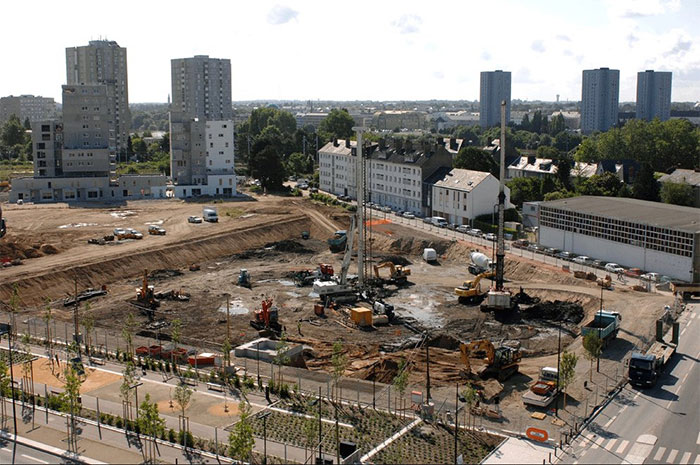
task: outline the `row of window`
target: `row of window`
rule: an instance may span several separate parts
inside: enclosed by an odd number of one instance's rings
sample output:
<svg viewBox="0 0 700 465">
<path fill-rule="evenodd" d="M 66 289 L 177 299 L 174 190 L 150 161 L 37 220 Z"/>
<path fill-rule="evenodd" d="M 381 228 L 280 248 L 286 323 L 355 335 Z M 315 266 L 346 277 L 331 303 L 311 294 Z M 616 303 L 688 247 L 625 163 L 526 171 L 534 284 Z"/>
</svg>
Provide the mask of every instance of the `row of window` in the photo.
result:
<svg viewBox="0 0 700 465">
<path fill-rule="evenodd" d="M 687 232 L 604 217 L 576 212 L 561 210 L 549 207 L 540 207 L 540 225 L 577 233 L 663 252 L 687 257 L 691 257 L 694 245 L 693 235 Z"/>
</svg>

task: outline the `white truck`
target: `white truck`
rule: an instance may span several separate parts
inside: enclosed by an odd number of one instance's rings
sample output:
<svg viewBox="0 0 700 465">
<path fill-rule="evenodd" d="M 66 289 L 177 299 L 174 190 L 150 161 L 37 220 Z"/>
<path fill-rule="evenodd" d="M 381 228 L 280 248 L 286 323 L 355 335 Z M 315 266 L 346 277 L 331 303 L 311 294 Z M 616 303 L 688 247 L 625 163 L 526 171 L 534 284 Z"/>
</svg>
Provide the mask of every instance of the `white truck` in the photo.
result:
<svg viewBox="0 0 700 465">
<path fill-rule="evenodd" d="M 524 404 L 545 408 L 549 406 L 557 397 L 560 391 L 557 384 L 558 370 L 552 367 L 542 367 L 539 378 L 522 397 Z"/>
<path fill-rule="evenodd" d="M 423 260 L 429 263 L 436 262 L 437 260 L 437 253 L 435 249 L 433 248 L 424 248 L 423 253 Z"/>
<path fill-rule="evenodd" d="M 215 207 L 205 207 L 203 210 L 203 214 L 202 216 L 204 220 L 204 221 L 211 222 L 218 222 L 218 215 Z"/>
<path fill-rule="evenodd" d="M 471 274 L 476 275 L 489 271 L 493 269 L 493 261 L 484 254 L 480 252 L 472 252 L 470 255 L 471 262 L 468 266 L 468 270 Z"/>
</svg>

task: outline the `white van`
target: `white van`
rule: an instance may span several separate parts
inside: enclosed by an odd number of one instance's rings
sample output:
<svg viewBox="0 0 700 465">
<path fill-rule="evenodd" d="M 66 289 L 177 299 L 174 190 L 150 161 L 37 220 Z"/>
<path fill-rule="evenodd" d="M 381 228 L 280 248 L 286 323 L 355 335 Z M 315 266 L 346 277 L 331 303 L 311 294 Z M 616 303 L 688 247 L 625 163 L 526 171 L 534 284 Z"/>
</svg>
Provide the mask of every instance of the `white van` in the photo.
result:
<svg viewBox="0 0 700 465">
<path fill-rule="evenodd" d="M 438 261 L 437 260 L 437 254 L 435 249 L 431 248 L 424 248 L 423 255 L 424 262 L 425 261 L 429 263 Z"/>
<path fill-rule="evenodd" d="M 435 226 L 443 228 L 447 226 L 448 224 L 447 220 L 445 218 L 436 216 L 431 218 L 431 224 Z"/>
<path fill-rule="evenodd" d="M 203 210 L 203 217 L 204 221 L 211 222 L 218 222 L 218 215 L 216 209 L 212 207 L 205 207 Z"/>
</svg>

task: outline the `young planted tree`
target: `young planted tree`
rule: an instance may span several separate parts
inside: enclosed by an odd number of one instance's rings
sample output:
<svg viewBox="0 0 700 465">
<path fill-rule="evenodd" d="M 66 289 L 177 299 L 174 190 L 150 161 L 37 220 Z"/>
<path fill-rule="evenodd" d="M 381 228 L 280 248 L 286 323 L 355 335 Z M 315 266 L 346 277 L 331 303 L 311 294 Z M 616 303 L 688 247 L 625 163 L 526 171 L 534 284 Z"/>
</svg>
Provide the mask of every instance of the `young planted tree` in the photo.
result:
<svg viewBox="0 0 700 465">
<path fill-rule="evenodd" d="M 313 451 L 315 449 L 318 436 L 318 413 L 315 409 L 315 418 L 311 419 L 306 419 L 304 422 L 303 431 L 305 442 L 305 459 L 308 460 L 308 452 L 309 450 Z"/>
<path fill-rule="evenodd" d="M 65 408 L 69 416 L 67 417 L 68 425 L 68 436 L 69 450 L 73 452 L 78 452 L 78 425 L 75 418 L 80 415 L 80 407 L 79 398 L 82 381 L 72 364 L 69 363 L 64 373 L 65 377 L 64 391 L 62 395 Z"/>
<path fill-rule="evenodd" d="M 9 368 L 7 364 L 4 360 L 0 359 L 0 396 L 5 397 L 10 396 L 10 379 Z M 1 424 L 0 426 L 4 428 L 6 419 L 5 402 L 0 403 L 0 408 Z"/>
<path fill-rule="evenodd" d="M 16 323 L 15 318 L 19 308 L 20 299 L 19 298 L 18 287 L 16 283 L 13 286 L 12 294 L 9 300 L 9 304 L 11 327 L 11 332 L 14 337 L 17 333 L 16 330 Z"/>
<path fill-rule="evenodd" d="M 149 463 L 154 463 L 156 458 L 155 449 L 155 442 L 158 435 L 164 430 L 165 425 L 165 421 L 160 415 L 156 401 L 151 402 L 150 394 L 147 393 L 144 399 L 139 406 L 139 417 L 138 422 L 141 434 L 152 439 L 148 443 L 149 447 L 146 448 L 146 458 Z"/>
<path fill-rule="evenodd" d="M 45 304 L 45 309 L 43 318 L 46 324 L 46 345 L 51 366 L 52 374 L 54 369 L 53 346 L 53 335 L 51 331 L 51 323 L 53 319 L 50 299 L 46 297 Z"/>
<path fill-rule="evenodd" d="M 273 363 L 278 365 L 278 382 L 277 384 L 278 388 L 281 388 L 282 382 L 282 366 L 289 363 L 290 359 L 287 353 L 289 346 L 286 338 L 286 334 L 283 332 L 280 337 L 274 359 L 273 358 Z"/>
<path fill-rule="evenodd" d="M 250 462 L 254 444 L 253 429 L 250 419 L 251 408 L 243 395 L 239 407 L 239 421 L 233 427 L 228 438 L 228 452 L 231 457 L 242 462 Z"/>
<path fill-rule="evenodd" d="M 174 319 L 171 323 L 171 340 L 173 344 L 173 349 L 171 352 L 171 364 L 173 368 L 173 372 L 177 371 L 176 370 L 176 364 L 174 358 L 174 354 L 177 350 L 181 337 L 181 330 L 182 324 L 180 319 Z"/>
<path fill-rule="evenodd" d="M 471 410 L 477 400 L 477 392 L 475 388 L 471 384 L 467 384 L 467 386 L 463 389 L 461 394 L 466 404 L 468 413 L 470 420 L 474 418 L 471 414 Z M 471 421 L 466 423 L 470 426 Z"/>
<path fill-rule="evenodd" d="M 227 336 L 222 346 L 222 351 L 224 366 L 226 367 L 230 367 L 231 358 L 231 354 L 230 353 L 232 349 L 232 346 Z"/>
<path fill-rule="evenodd" d="M 408 385 L 408 374 L 407 363 L 405 359 L 402 359 L 398 366 L 398 372 L 393 381 L 393 385 L 398 392 L 400 397 L 399 403 L 399 407 L 402 413 L 403 418 L 403 407 L 404 397 L 405 391 Z"/>
<path fill-rule="evenodd" d="M 336 399 L 338 395 L 338 384 L 341 377 L 344 373 L 347 365 L 347 358 L 344 353 L 343 344 L 339 341 L 335 341 L 332 347 L 332 368 L 333 366 L 332 376 L 334 381 L 335 391 L 336 391 L 335 395 Z"/>
<path fill-rule="evenodd" d="M 561 356 L 559 379 L 560 386 L 564 392 L 564 408 L 566 408 L 567 387 L 574 381 L 576 374 L 575 369 L 578 362 L 578 356 L 574 353 L 564 351 Z"/>
<path fill-rule="evenodd" d="M 584 355 L 590 362 L 590 372 L 589 381 L 593 382 L 592 381 L 592 375 L 593 365 L 594 361 L 598 359 L 602 352 L 603 342 L 596 332 L 588 332 L 584 337 L 583 342 L 583 346 L 585 350 Z"/>
<path fill-rule="evenodd" d="M 180 382 L 175 389 L 174 394 L 174 401 L 178 406 L 181 412 L 181 421 L 180 429 L 183 434 L 186 435 L 188 431 L 187 430 L 186 411 L 190 404 L 193 392 L 186 383 Z"/>
<path fill-rule="evenodd" d="M 95 321 L 94 316 L 90 311 L 91 310 L 89 302 L 86 302 L 85 306 L 85 310 L 82 322 L 85 332 L 85 347 L 87 356 L 90 357 L 91 352 L 90 348 L 91 344 L 91 334 L 94 329 L 95 325 Z"/>
<path fill-rule="evenodd" d="M 123 416 L 125 420 L 131 418 L 131 410 L 130 408 L 132 392 L 132 387 L 135 383 L 136 379 L 136 369 L 134 363 L 128 360 L 122 373 L 122 382 L 120 386 L 120 396 L 123 402 Z"/>
<path fill-rule="evenodd" d="M 129 311 L 129 313 L 122 329 L 122 336 L 126 344 L 126 348 L 127 358 L 129 361 L 133 360 L 133 340 L 136 324 L 133 313 Z"/>
</svg>

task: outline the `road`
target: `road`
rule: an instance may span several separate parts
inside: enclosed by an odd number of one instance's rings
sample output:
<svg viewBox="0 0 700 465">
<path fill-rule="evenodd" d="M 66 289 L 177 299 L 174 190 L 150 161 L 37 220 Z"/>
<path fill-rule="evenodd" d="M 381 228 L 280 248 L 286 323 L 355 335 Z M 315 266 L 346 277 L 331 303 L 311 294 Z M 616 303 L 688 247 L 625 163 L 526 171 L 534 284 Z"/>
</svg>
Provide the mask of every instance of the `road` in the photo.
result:
<svg viewBox="0 0 700 465">
<path fill-rule="evenodd" d="M 677 354 L 672 358 L 656 386 L 650 389 L 640 390 L 627 385 L 614 400 L 605 407 L 575 441 L 560 462 L 569 464 L 586 463 L 611 463 L 650 464 L 663 463 L 686 464 L 700 464 L 700 421 L 697 403 L 698 399 L 697 388 L 700 377 L 698 366 L 700 349 L 700 303 L 688 305 L 680 320 L 681 335 Z"/>
<path fill-rule="evenodd" d="M 18 444 L 15 456 L 15 463 L 36 464 L 63 463 L 66 459 L 61 457 L 20 444 Z M 12 452 L 13 444 L 9 441 L 5 441 L 3 445 L 0 449 L 0 463 L 13 463 L 13 450 Z"/>
</svg>

